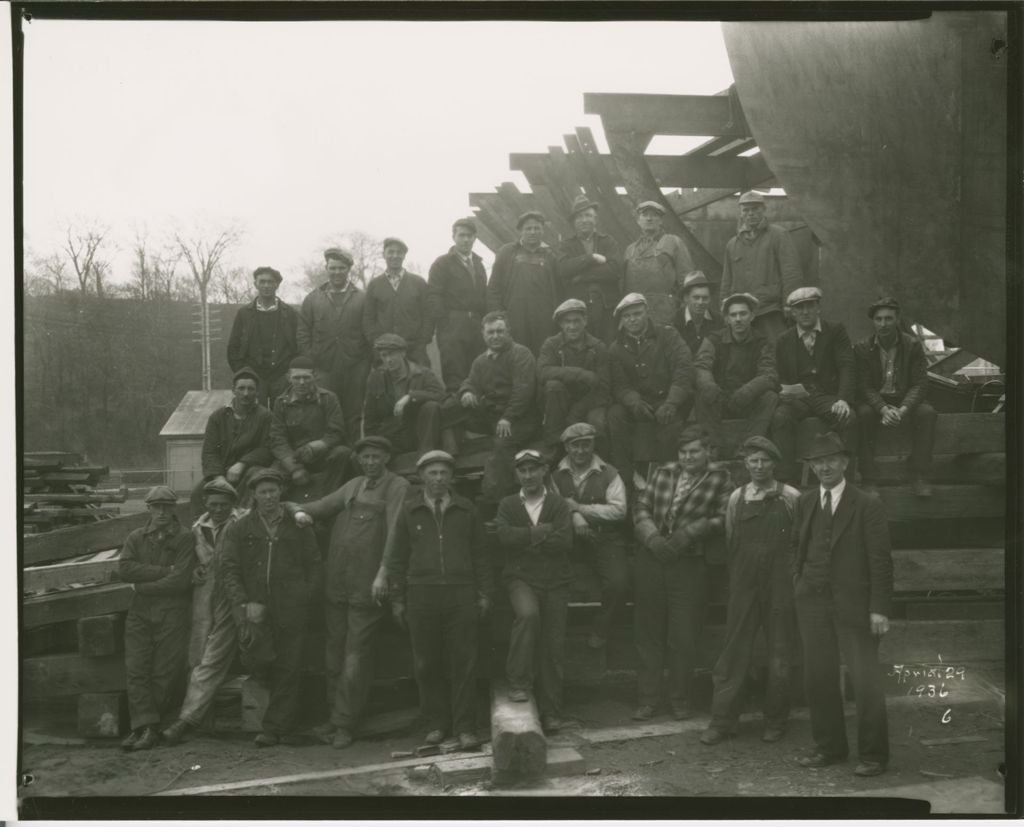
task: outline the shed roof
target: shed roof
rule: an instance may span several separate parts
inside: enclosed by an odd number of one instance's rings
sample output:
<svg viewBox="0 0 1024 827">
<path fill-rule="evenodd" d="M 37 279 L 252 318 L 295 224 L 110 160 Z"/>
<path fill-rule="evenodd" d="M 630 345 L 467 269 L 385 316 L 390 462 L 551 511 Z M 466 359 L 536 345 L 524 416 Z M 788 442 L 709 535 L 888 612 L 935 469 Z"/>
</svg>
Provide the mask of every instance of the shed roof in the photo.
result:
<svg viewBox="0 0 1024 827">
<path fill-rule="evenodd" d="M 210 390 L 208 391 L 188 391 L 162 428 L 159 436 L 170 438 L 203 436 L 209 415 L 216 410 L 232 402 L 232 392 L 228 390 Z"/>
</svg>

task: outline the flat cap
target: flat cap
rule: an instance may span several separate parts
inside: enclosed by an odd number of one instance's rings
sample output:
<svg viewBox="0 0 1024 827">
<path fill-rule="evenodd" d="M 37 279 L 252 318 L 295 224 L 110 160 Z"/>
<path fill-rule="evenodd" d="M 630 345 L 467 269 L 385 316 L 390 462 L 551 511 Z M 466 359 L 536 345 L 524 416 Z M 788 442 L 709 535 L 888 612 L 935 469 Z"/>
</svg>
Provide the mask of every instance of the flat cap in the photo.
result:
<svg viewBox="0 0 1024 827">
<path fill-rule="evenodd" d="M 389 454 L 393 453 L 393 446 L 390 440 L 385 437 L 377 435 L 372 435 L 363 437 L 357 441 L 354 447 L 354 452 L 357 454 L 366 448 L 375 448 L 386 452 Z"/>
<path fill-rule="evenodd" d="M 552 318 L 556 323 L 560 316 L 568 313 L 575 312 L 581 313 L 587 315 L 587 307 L 584 301 L 574 298 L 570 298 L 561 303 L 554 311 Z"/>
<path fill-rule="evenodd" d="M 442 450 L 432 450 L 424 453 L 416 462 L 416 467 L 418 470 L 434 462 L 444 462 L 454 469 L 455 465 L 455 458 L 449 453 Z"/>
<path fill-rule="evenodd" d="M 529 448 L 518 451 L 514 458 L 514 463 L 516 467 L 524 464 L 533 463 L 543 465 L 545 464 L 544 458 L 538 450 Z"/>
<path fill-rule="evenodd" d="M 634 292 L 628 294 L 619 302 L 614 311 L 614 316 L 618 317 L 622 311 L 630 307 L 638 305 L 647 305 L 647 300 L 643 294 Z"/>
<path fill-rule="evenodd" d="M 165 485 L 159 485 L 152 488 L 147 494 L 144 500 L 146 504 L 177 504 L 177 496 L 173 490 Z"/>
<path fill-rule="evenodd" d="M 786 307 L 793 307 L 798 304 L 810 301 L 820 301 L 822 297 L 822 293 L 820 289 L 816 287 L 801 287 L 791 292 L 787 298 L 786 303 Z"/>
<path fill-rule="evenodd" d="M 241 368 L 233 374 L 232 380 L 232 384 L 236 383 L 239 379 L 246 378 L 250 378 L 259 383 L 260 379 L 259 375 L 251 368 L 246 366 Z"/>
<path fill-rule="evenodd" d="M 535 210 L 530 210 L 521 214 L 518 218 L 516 224 L 516 230 L 521 229 L 523 225 L 527 220 L 534 219 L 544 224 L 546 223 L 546 218 L 542 212 Z"/>
<path fill-rule="evenodd" d="M 289 364 L 289 369 L 304 370 L 314 370 L 314 365 L 313 361 L 310 357 L 303 355 L 299 355 L 292 359 Z"/>
<path fill-rule="evenodd" d="M 570 218 L 583 211 L 589 209 L 598 209 L 599 205 L 589 199 L 584 195 L 580 195 L 575 198 L 572 203 L 570 213 Z"/>
<path fill-rule="evenodd" d="M 237 499 L 238 495 L 236 489 L 229 483 L 225 480 L 221 479 L 215 479 L 208 482 L 202 487 L 205 494 L 223 494 L 231 497 Z"/>
<path fill-rule="evenodd" d="M 762 451 L 766 453 L 776 461 L 782 461 L 781 453 L 777 446 L 770 440 L 764 436 L 754 435 L 749 437 L 740 445 L 738 453 L 742 456 L 746 456 L 757 451 Z"/>
<path fill-rule="evenodd" d="M 349 251 L 343 248 L 333 247 L 325 250 L 323 254 L 325 261 L 333 259 L 345 261 L 350 265 L 354 265 L 354 257 Z"/>
<path fill-rule="evenodd" d="M 283 487 L 284 481 L 280 473 L 272 468 L 260 468 L 253 473 L 250 478 L 248 484 L 250 489 L 254 489 L 261 482 L 272 482 Z"/>
<path fill-rule="evenodd" d="M 399 246 L 406 252 L 408 252 L 408 245 L 400 239 L 396 237 L 386 237 L 382 243 L 382 250 L 386 249 L 390 246 Z"/>
<path fill-rule="evenodd" d="M 665 214 L 666 211 L 663 205 L 655 201 L 649 200 L 640 203 L 636 206 L 635 211 L 638 214 L 647 209 L 652 209 L 661 214 Z"/>
<path fill-rule="evenodd" d="M 849 452 L 842 440 L 835 432 L 828 432 L 823 434 L 820 433 L 815 435 L 803 459 L 809 460 L 820 458 L 840 453 L 849 455 Z"/>
<path fill-rule="evenodd" d="M 597 431 L 592 425 L 586 422 L 578 422 L 567 427 L 562 433 L 560 439 L 563 444 L 567 444 L 580 439 L 592 439 L 596 437 Z"/>
<path fill-rule="evenodd" d="M 682 292 L 684 296 L 690 289 L 701 286 L 706 286 L 710 287 L 710 283 L 703 271 L 696 270 L 687 274 L 684 278 L 682 286 Z"/>
<path fill-rule="evenodd" d="M 402 336 L 394 333 L 386 333 L 379 336 L 374 342 L 374 348 L 377 350 L 407 350 L 408 344 Z"/>
<path fill-rule="evenodd" d="M 741 205 L 751 203 L 764 205 L 766 202 L 763 194 L 755 191 L 749 191 L 742 194 L 739 199 L 739 204 Z"/>
<path fill-rule="evenodd" d="M 886 296 L 877 300 L 868 307 L 868 317 L 873 318 L 877 310 L 885 308 L 892 309 L 898 314 L 901 312 L 900 304 L 895 298 Z"/>
<path fill-rule="evenodd" d="M 749 309 L 753 311 L 760 303 L 758 299 L 750 293 L 742 292 L 738 293 L 733 293 L 721 301 L 721 311 L 725 313 L 732 304 L 739 303 L 743 303 L 747 305 Z"/>
<path fill-rule="evenodd" d="M 698 424 L 689 424 L 681 431 L 677 440 L 677 448 L 700 439 L 706 446 L 710 440 L 709 432 L 702 426 Z"/>
</svg>

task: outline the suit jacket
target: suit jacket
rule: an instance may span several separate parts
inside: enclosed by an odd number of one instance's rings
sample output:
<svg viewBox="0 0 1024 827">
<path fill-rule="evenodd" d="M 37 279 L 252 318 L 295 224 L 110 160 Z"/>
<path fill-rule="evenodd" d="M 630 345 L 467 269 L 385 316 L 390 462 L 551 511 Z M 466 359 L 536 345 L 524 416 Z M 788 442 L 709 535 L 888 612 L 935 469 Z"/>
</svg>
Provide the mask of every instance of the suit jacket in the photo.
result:
<svg viewBox="0 0 1024 827">
<path fill-rule="evenodd" d="M 849 404 L 853 404 L 856 387 L 856 373 L 853 353 L 847 332 L 842 324 L 821 321 L 821 329 L 816 338 L 813 357 L 817 374 L 816 386 L 807 390 L 836 396 Z M 795 384 L 801 381 L 799 377 L 798 348 L 804 348 L 797 326 L 786 329 L 776 341 L 776 359 L 779 381 L 784 384 Z"/>
<path fill-rule="evenodd" d="M 569 558 L 573 540 L 571 512 L 565 500 L 549 487 L 539 516 L 538 525 L 534 526 L 518 492 L 503 498 L 499 504 L 496 520 L 498 542 L 506 555 L 502 575 L 505 581 L 518 579 L 538 588 L 552 588 L 570 583 L 574 574 Z"/>
<path fill-rule="evenodd" d="M 881 503 L 848 482 L 833 516 L 830 581 L 837 620 L 848 625 L 868 627 L 870 612 L 890 616 L 893 586 L 893 573 L 888 523 Z M 811 530 L 811 521 L 821 490 L 816 486 L 813 490 L 805 492 L 797 500 L 794 515 L 794 593 L 797 599 L 808 594 L 808 584 L 803 583 L 803 569 L 808 554 Z"/>
<path fill-rule="evenodd" d="M 901 332 L 898 339 L 895 367 L 894 387 L 902 405 L 911 411 L 926 398 L 928 381 L 927 372 L 927 362 L 921 343 L 911 336 Z M 856 363 L 858 396 L 880 414 L 886 403 L 879 392 L 884 383 L 880 351 L 876 336 L 872 335 L 853 346 Z"/>
</svg>

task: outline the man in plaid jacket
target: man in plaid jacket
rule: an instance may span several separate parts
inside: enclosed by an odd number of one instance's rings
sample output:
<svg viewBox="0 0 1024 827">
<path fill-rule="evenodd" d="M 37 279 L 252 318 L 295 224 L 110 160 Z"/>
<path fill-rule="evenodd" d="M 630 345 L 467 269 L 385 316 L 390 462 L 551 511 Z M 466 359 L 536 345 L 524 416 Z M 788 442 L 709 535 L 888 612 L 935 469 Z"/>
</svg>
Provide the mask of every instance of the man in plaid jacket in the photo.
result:
<svg viewBox="0 0 1024 827">
<path fill-rule="evenodd" d="M 668 691 L 671 711 L 675 720 L 689 719 L 692 675 L 705 614 L 709 564 L 720 550 L 725 512 L 732 485 L 727 469 L 709 466 L 709 435 L 700 425 L 684 428 L 678 440 L 678 461 L 656 468 L 637 499 L 633 516 L 637 541 L 634 624 L 639 661 L 638 676 L 638 705 L 633 720 L 649 720 L 661 701 L 663 670 L 668 649 L 669 686 Z"/>
</svg>

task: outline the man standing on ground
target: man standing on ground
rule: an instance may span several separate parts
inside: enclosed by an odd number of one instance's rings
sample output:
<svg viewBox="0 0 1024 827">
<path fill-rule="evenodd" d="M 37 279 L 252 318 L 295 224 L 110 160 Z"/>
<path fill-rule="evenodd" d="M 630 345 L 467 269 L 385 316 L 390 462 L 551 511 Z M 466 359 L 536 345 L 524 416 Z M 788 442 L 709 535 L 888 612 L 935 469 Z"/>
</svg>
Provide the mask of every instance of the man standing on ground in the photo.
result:
<svg viewBox="0 0 1024 827">
<path fill-rule="evenodd" d="M 335 394 L 342 408 L 347 432 L 356 439 L 361 432 L 360 420 L 366 380 L 370 366 L 369 343 L 364 335 L 363 318 L 366 296 L 349 278 L 354 259 L 346 249 L 330 248 L 324 252 L 328 281 L 308 294 L 300 309 L 297 336 L 300 352 L 313 360 L 316 383 L 322 388 Z"/>
<path fill-rule="evenodd" d="M 668 691 L 671 712 L 676 721 L 692 717 L 693 675 L 705 618 L 709 580 L 708 557 L 712 555 L 712 540 L 722 533 L 727 502 L 732 489 L 728 470 L 709 467 L 709 438 L 700 426 L 689 426 L 681 433 L 678 443 L 678 461 L 658 467 L 637 499 L 633 514 L 637 545 L 634 622 L 638 657 L 638 704 L 633 720 L 650 720 L 660 705 L 667 651 L 669 676 Z"/>
<path fill-rule="evenodd" d="M 442 450 L 425 452 L 416 465 L 423 488 L 422 494 L 407 498 L 398 522 L 389 572 L 392 609 L 395 619 L 410 631 L 422 715 L 427 727 L 426 744 L 441 744 L 450 733 L 458 739 L 460 750 L 478 749 L 480 742 L 476 733 L 475 700 L 480 619 L 489 612 L 493 588 L 493 575 L 481 520 L 472 502 L 451 490 L 455 459 Z"/>
<path fill-rule="evenodd" d="M 526 449 L 515 455 L 515 467 L 521 490 L 504 498 L 499 505 L 496 521 L 498 541 L 505 554 L 503 573 L 514 615 L 506 667 L 510 701 L 528 702 L 530 691 L 534 692 L 544 732 L 554 732 L 562 727 L 561 712 L 566 617 L 572 572 L 569 555 L 572 545 L 572 522 L 569 507 L 561 496 L 544 485 L 546 467 L 538 450 Z"/>
<path fill-rule="evenodd" d="M 427 299 L 436 328 L 443 381 L 449 393 L 456 393 L 468 374 L 473 361 L 485 348 L 481 334 L 481 320 L 487 311 L 486 274 L 481 258 L 472 251 L 477 232 L 475 221 L 471 217 L 456 220 L 452 228 L 454 244 L 448 253 L 435 260 L 429 271 Z"/>
<path fill-rule="evenodd" d="M 937 416 L 935 409 L 926 401 L 928 384 L 927 361 L 920 341 L 900 330 L 900 306 L 895 299 L 886 297 L 872 304 L 868 312 L 875 329 L 875 334 L 854 345 L 859 403 L 857 411 L 860 428 L 860 470 L 865 490 L 870 491 L 878 481 L 879 473 L 875 459 L 875 452 L 879 423 L 884 428 L 894 429 L 906 424 L 911 435 L 911 448 L 908 463 L 912 476 L 912 490 L 917 497 L 929 497 L 932 493 L 929 482 Z"/>
<path fill-rule="evenodd" d="M 879 639 L 889 631 L 893 575 L 888 523 L 881 503 L 858 489 L 843 477 L 850 457 L 840 438 L 834 432 L 816 436 L 806 457 L 821 484 L 798 498 L 794 520 L 794 594 L 800 633 L 803 641 L 805 693 L 810 712 L 814 751 L 799 761 L 803 767 L 818 768 L 845 761 L 849 753 L 840 684 L 840 656 L 847 667 L 855 695 L 859 762 L 853 774 L 865 777 L 877 776 L 887 769 L 889 750 L 885 697 L 878 660 Z"/>
<path fill-rule="evenodd" d="M 298 526 L 310 526 L 315 522 L 328 523 L 333 519 L 326 566 L 326 638 L 325 661 L 330 718 L 327 723 L 318 728 L 318 735 L 338 749 L 350 746 L 368 697 L 372 675 L 372 645 L 377 631 L 388 613 L 384 604 L 389 594 L 387 573 L 402 505 L 410 487 L 407 481 L 386 469 L 393 451 L 390 442 L 381 436 L 368 436 L 357 442 L 356 457 L 364 473 L 319 500 L 299 505 L 287 504 Z"/>
<path fill-rule="evenodd" d="M 665 208 L 657 201 L 644 201 L 636 207 L 638 225 L 642 233 L 639 239 L 628 246 L 625 255 L 624 289 L 626 293 L 639 293 L 645 296 L 653 322 L 662 325 L 670 325 L 674 323 L 677 308 L 676 299 L 686 274 L 693 270 L 693 262 L 686 247 L 678 236 L 664 232 L 663 227 Z"/>
<path fill-rule="evenodd" d="M 364 334 L 367 341 L 373 343 L 383 334 L 396 334 L 404 338 L 408 345 L 407 357 L 425 368 L 431 367 L 425 349 L 433 336 L 434 324 L 427 302 L 427 282 L 420 276 L 406 271 L 403 266 L 408 249 L 404 242 L 397 238 L 386 238 L 383 243 L 383 255 L 386 265 L 385 272 L 373 278 L 367 286 L 363 319 Z"/>
<path fill-rule="evenodd" d="M 739 203 L 739 231 L 726 245 L 721 286 L 721 295 L 742 292 L 753 294 L 759 302 L 754 321 L 754 331 L 774 342 L 786 329 L 783 307 L 786 297 L 801 286 L 803 277 L 799 256 L 787 230 L 782 227 L 767 223 L 764 195 L 751 191 L 740 196 Z"/>
<path fill-rule="evenodd" d="M 630 583 L 630 574 L 626 551 L 625 523 L 627 510 L 626 489 L 615 468 L 603 461 L 594 451 L 596 432 L 593 426 L 585 422 L 579 422 L 566 428 L 561 437 L 567 453 L 551 476 L 552 485 L 565 500 L 571 511 L 574 536 L 573 551 L 577 559 L 581 559 L 595 571 L 599 579 L 602 597 L 601 607 L 588 640 L 588 645 L 595 650 L 605 646 L 613 617 L 625 603 Z"/>
<path fill-rule="evenodd" d="M 693 354 L 697 354 L 704 339 L 713 333 L 722 329 L 724 325 L 722 317 L 711 309 L 711 288 L 710 283 L 702 271 L 695 271 L 685 276 L 682 287 L 682 302 L 675 320 L 675 326 Z"/>
<path fill-rule="evenodd" d="M 121 581 L 132 584 L 132 595 L 125 622 L 124 645 L 126 680 L 131 732 L 120 744 L 124 750 L 148 750 L 158 743 L 161 717 L 178 695 L 187 669 L 193 567 L 196 561 L 194 536 L 176 519 L 176 494 L 167 486 L 155 486 L 144 498 L 150 515 L 148 525 L 128 533 L 119 559 L 118 572 Z"/>
<path fill-rule="evenodd" d="M 257 295 L 254 300 L 240 308 L 236 313 L 229 338 L 227 355 L 230 368 L 236 373 L 246 366 L 257 373 L 261 394 L 260 401 L 268 407 L 287 387 L 287 370 L 290 362 L 299 352 L 297 340 L 298 312 L 275 295 L 282 281 L 282 273 L 271 267 L 258 267 L 253 274 Z"/>
<path fill-rule="evenodd" d="M 621 252 L 614 238 L 596 231 L 598 205 L 582 195 L 574 199 L 570 215 L 576 234 L 561 241 L 557 252 L 559 277 L 562 282 L 564 295 L 585 303 L 588 333 L 605 343 L 610 342 L 615 333 L 613 311 L 621 296 L 621 283 L 623 268 Z"/>
</svg>

